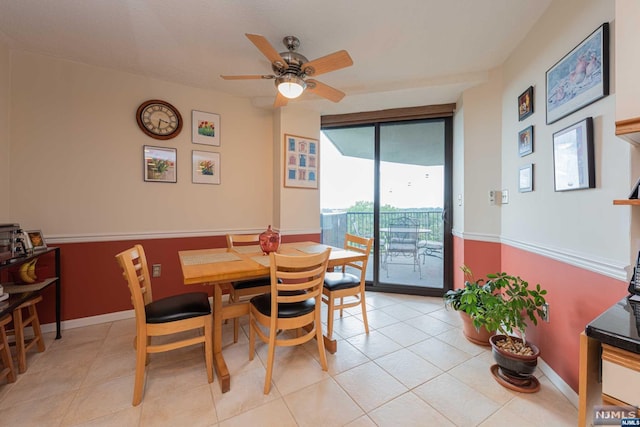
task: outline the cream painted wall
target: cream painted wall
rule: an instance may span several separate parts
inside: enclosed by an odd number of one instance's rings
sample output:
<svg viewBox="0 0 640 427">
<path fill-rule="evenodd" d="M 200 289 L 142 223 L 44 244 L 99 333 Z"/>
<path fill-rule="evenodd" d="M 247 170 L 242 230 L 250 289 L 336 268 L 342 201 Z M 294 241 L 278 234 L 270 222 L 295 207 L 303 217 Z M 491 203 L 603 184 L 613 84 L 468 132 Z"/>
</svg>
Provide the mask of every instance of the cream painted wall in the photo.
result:
<svg viewBox="0 0 640 427">
<path fill-rule="evenodd" d="M 10 94 L 10 53 L 8 47 L 0 40 L 0 223 L 13 222 L 13 219 L 10 214 L 9 199 L 9 184 L 10 180 L 9 161 L 9 116 Z"/>
<path fill-rule="evenodd" d="M 274 116 L 274 129 L 279 129 L 279 134 L 274 135 L 274 150 L 278 153 L 276 159 L 277 170 L 276 175 L 280 177 L 278 183 L 274 183 L 277 194 L 276 198 L 279 202 L 277 210 L 279 214 L 278 221 L 278 227 L 283 234 L 297 234 L 320 233 L 320 203 L 319 190 L 313 189 L 289 188 L 283 187 L 284 177 L 284 135 L 289 134 L 307 137 L 319 140 L 320 136 L 320 116 L 317 112 L 303 109 L 293 104 L 281 108 Z"/>
<path fill-rule="evenodd" d="M 639 26 L 640 18 L 640 3 L 636 0 L 615 0 L 615 24 L 617 37 L 616 42 L 616 53 L 615 62 L 616 78 L 624 87 L 620 86 L 616 98 L 616 120 L 621 120 L 640 117 L 640 84 L 637 83 L 640 66 L 639 44 L 640 32 Z"/>
<path fill-rule="evenodd" d="M 252 107 L 249 100 L 145 77 L 18 51 L 12 55 L 12 83 L 10 149 L 12 183 L 10 193 L 11 217 L 26 228 L 40 228 L 48 236 L 90 238 L 134 234 L 208 233 L 220 230 L 261 230 L 272 221 L 273 199 L 271 182 L 273 176 L 272 111 Z M 185 124 L 179 137 L 166 141 L 158 141 L 143 134 L 136 124 L 135 113 L 139 103 L 152 98 L 166 99 L 180 110 Z M 143 181 L 143 145 L 177 147 L 177 183 L 152 183 Z M 213 112 L 221 115 L 221 147 L 191 144 L 191 110 Z M 219 152 L 221 159 L 221 185 L 191 184 L 191 154 L 192 150 Z M 2 61 L 0 69 L 7 68 Z"/>
<path fill-rule="evenodd" d="M 583 257 L 589 262 L 601 262 L 614 266 L 628 264 L 630 215 L 628 209 L 612 205 L 612 200 L 627 196 L 629 185 L 629 144 L 616 137 L 614 133 L 616 88 L 614 61 L 611 61 L 611 94 L 604 98 L 550 125 L 545 124 L 545 72 L 561 58 L 604 22 L 611 24 L 611 59 L 615 58 L 615 42 L 614 3 L 597 0 L 568 0 L 560 2 L 553 2 L 522 43 L 504 64 L 504 87 L 502 93 L 502 185 L 510 189 L 511 199 L 510 204 L 502 207 L 502 240 L 573 254 L 578 258 Z M 585 118 L 594 117 L 596 189 L 554 193 L 552 134 Z M 530 85 L 534 86 L 534 114 L 522 122 L 517 121 L 516 98 Z M 534 153 L 521 159 L 517 152 L 517 133 L 530 124 L 534 126 Z M 534 192 L 528 193 L 517 193 L 518 168 L 525 163 L 534 163 Z"/>
<path fill-rule="evenodd" d="M 489 205 L 489 190 L 501 190 L 501 101 L 502 80 L 500 68 L 490 71 L 488 81 L 484 84 L 475 87 L 465 91 L 462 97 L 465 111 L 464 118 L 464 159 L 462 172 L 454 172 L 464 174 L 464 200 L 465 208 L 464 223 L 461 229 L 454 223 L 457 230 L 464 232 L 465 236 L 488 240 L 497 240 L 500 233 L 501 208 L 499 202 L 494 205 Z M 454 192 L 454 205 L 458 194 Z"/>
</svg>

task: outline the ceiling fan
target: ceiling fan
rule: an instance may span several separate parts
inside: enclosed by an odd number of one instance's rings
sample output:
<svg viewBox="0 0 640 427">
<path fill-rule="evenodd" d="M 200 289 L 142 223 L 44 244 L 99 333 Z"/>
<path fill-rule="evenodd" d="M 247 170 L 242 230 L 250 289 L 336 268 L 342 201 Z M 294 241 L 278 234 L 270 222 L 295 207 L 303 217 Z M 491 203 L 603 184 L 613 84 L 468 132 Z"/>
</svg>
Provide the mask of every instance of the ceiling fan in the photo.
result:
<svg viewBox="0 0 640 427">
<path fill-rule="evenodd" d="M 296 51 L 300 44 L 299 38 L 292 36 L 285 36 L 283 42 L 289 51 L 278 53 L 264 36 L 252 34 L 245 34 L 249 39 L 271 63 L 274 75 L 220 75 L 224 80 L 275 79 L 275 84 L 278 89 L 278 93 L 274 103 L 274 107 L 286 106 L 288 100 L 298 97 L 306 90 L 337 103 L 345 96 L 343 92 L 309 77 L 315 76 L 347 67 L 353 65 L 353 60 L 344 49 L 311 61 Z"/>
</svg>

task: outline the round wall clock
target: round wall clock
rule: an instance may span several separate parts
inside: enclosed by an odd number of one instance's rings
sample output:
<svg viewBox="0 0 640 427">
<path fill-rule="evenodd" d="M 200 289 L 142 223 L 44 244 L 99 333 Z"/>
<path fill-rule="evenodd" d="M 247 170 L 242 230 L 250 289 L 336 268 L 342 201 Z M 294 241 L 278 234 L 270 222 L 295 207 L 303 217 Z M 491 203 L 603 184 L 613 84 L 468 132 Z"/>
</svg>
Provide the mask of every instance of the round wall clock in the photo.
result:
<svg viewBox="0 0 640 427">
<path fill-rule="evenodd" d="M 177 136 L 180 132 L 182 128 L 182 118 L 178 110 L 168 102 L 160 100 L 148 100 L 140 105 L 137 110 L 136 117 L 137 122 L 141 130 L 150 137 L 161 140 L 171 139 Z"/>
</svg>

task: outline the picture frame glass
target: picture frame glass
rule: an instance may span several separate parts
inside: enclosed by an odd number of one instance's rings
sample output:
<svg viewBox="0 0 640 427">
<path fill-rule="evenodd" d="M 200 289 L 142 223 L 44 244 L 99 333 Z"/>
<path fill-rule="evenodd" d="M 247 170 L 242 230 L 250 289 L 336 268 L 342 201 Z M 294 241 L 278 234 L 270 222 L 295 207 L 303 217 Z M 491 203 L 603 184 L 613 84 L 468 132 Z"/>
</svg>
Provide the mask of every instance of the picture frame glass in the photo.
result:
<svg viewBox="0 0 640 427">
<path fill-rule="evenodd" d="M 286 134 L 284 137 L 284 187 L 318 189 L 319 155 L 319 141 L 316 139 Z"/>
<path fill-rule="evenodd" d="M 144 156 L 144 181 L 149 182 L 158 182 L 177 183 L 177 178 L 176 164 L 177 160 L 177 150 L 174 148 L 170 148 L 149 146 L 145 145 L 143 148 Z"/>
<path fill-rule="evenodd" d="M 530 126 L 525 129 L 519 132 L 518 137 L 518 151 L 520 158 L 527 155 L 533 153 L 534 135 L 533 130 L 533 126 Z"/>
<path fill-rule="evenodd" d="M 192 150 L 192 183 L 211 184 L 220 184 L 220 153 Z"/>
<path fill-rule="evenodd" d="M 221 146 L 221 141 L 220 136 L 221 132 L 220 115 L 218 114 L 192 110 L 192 143 L 215 146 Z"/>
<path fill-rule="evenodd" d="M 594 158 L 593 149 L 593 118 L 587 118 L 553 134 L 554 181 L 555 191 L 567 191 L 591 188 L 595 188 Z"/>
<path fill-rule="evenodd" d="M 533 191 L 533 167 L 532 163 L 527 165 L 523 166 L 519 169 L 519 181 L 518 186 L 519 192 L 529 192 Z"/>
<path fill-rule="evenodd" d="M 546 123 L 550 124 L 584 107 L 609 94 L 609 28 L 608 23 L 604 23 L 590 35 L 546 72 Z"/>
<path fill-rule="evenodd" d="M 47 247 L 42 231 L 38 230 L 30 230 L 25 232 L 28 238 L 28 243 L 31 249 L 36 250 L 46 249 Z"/>
</svg>

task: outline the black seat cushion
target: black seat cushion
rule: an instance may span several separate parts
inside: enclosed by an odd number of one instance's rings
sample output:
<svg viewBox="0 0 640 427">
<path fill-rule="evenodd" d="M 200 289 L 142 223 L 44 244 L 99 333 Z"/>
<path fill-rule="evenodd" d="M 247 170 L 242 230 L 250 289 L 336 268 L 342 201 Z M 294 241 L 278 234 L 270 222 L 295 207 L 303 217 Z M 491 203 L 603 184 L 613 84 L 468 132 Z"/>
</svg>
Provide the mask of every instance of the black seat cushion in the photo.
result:
<svg viewBox="0 0 640 427">
<path fill-rule="evenodd" d="M 255 279 L 243 281 L 233 282 L 232 285 L 236 290 L 255 288 L 255 287 L 270 286 L 270 278 L 258 278 L 260 279 Z"/>
<path fill-rule="evenodd" d="M 339 272 L 326 272 L 324 282 L 324 287 L 332 291 L 356 287 L 360 285 L 360 279 L 356 276 L 352 274 Z"/>
<path fill-rule="evenodd" d="M 145 306 L 145 310 L 147 323 L 164 323 L 191 318 L 206 315 L 211 313 L 211 309 L 208 298 L 208 294 L 204 292 L 192 292 L 168 297 L 154 301 Z"/>
<path fill-rule="evenodd" d="M 315 307 L 315 299 L 312 298 L 296 303 L 282 303 L 278 304 L 278 317 L 283 318 L 292 318 L 301 316 L 309 313 L 313 311 Z M 271 293 L 267 293 L 251 298 L 250 303 L 261 313 L 266 316 L 271 316 Z M 287 295 L 288 294 L 294 294 L 294 292 L 282 292 L 281 294 Z M 300 294 L 305 292 L 301 291 L 299 292 L 295 292 L 295 294 Z"/>
</svg>

